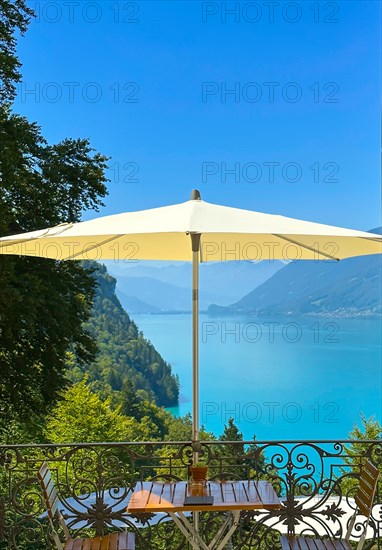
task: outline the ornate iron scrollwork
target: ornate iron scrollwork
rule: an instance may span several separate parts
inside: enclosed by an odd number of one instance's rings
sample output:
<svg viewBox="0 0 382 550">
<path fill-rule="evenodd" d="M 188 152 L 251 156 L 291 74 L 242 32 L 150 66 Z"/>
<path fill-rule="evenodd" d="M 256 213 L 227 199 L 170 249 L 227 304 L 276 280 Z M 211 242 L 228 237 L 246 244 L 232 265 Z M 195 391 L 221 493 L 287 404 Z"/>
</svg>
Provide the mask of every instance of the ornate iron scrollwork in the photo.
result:
<svg viewBox="0 0 382 550">
<path fill-rule="evenodd" d="M 193 442 L 165 442 L 139 443 L 21 446 L 0 446 L 0 471 L 2 480 L 0 498 L 0 549 L 36 550 L 53 548 L 45 507 L 36 473 L 43 460 L 47 461 L 55 479 L 60 499 L 60 508 L 73 535 L 98 535 L 117 529 L 127 529 L 135 532 L 137 550 L 179 550 L 187 548 L 187 543 L 168 515 L 139 514 L 128 515 L 126 508 L 135 484 L 145 480 L 161 479 L 167 481 L 187 479 L 192 458 Z M 348 518 L 355 507 L 353 498 L 359 472 L 359 466 L 366 457 L 382 470 L 382 441 L 374 441 L 353 443 L 344 441 L 316 442 L 214 442 L 201 442 L 199 451 L 208 464 L 210 478 L 225 480 L 230 479 L 266 479 L 272 483 L 282 502 L 281 510 L 243 511 L 229 548 L 244 550 L 276 550 L 280 548 L 280 533 L 287 534 L 301 533 L 318 537 L 327 536 L 345 536 Z M 382 500 L 378 492 L 364 549 L 382 549 Z M 200 517 L 200 531 L 206 541 L 211 540 L 226 516 L 220 513 L 202 513 Z M 364 518 L 359 516 L 354 526 L 352 536 L 355 542 L 361 534 Z"/>
</svg>

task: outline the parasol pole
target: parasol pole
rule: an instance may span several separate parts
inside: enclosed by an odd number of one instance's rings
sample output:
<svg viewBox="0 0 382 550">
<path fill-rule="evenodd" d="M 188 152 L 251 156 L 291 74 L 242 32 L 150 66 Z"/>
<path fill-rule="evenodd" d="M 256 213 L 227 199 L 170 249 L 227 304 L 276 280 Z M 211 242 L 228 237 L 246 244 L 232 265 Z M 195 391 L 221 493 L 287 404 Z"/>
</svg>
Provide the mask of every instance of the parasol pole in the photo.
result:
<svg viewBox="0 0 382 550">
<path fill-rule="evenodd" d="M 191 233 L 192 255 L 192 364 L 193 396 L 192 425 L 193 464 L 198 463 L 200 446 L 199 439 L 199 261 L 201 233 Z M 194 527 L 197 533 L 199 532 L 199 512 L 193 512 L 193 521 Z M 193 190 L 191 194 L 191 200 L 201 200 L 199 190 Z"/>
<path fill-rule="evenodd" d="M 192 255 L 192 371 L 193 393 L 192 427 L 193 459 L 194 463 L 198 461 L 199 447 L 199 261 L 201 233 L 191 233 Z M 200 200 L 200 194 L 198 190 L 193 190 L 191 196 L 191 200 Z"/>
<path fill-rule="evenodd" d="M 192 439 L 194 447 L 194 454 L 198 454 L 199 430 L 199 256 L 200 234 L 191 234 L 192 246 L 192 369 L 193 373 L 192 377 L 193 381 L 193 402 L 192 425 Z"/>
</svg>

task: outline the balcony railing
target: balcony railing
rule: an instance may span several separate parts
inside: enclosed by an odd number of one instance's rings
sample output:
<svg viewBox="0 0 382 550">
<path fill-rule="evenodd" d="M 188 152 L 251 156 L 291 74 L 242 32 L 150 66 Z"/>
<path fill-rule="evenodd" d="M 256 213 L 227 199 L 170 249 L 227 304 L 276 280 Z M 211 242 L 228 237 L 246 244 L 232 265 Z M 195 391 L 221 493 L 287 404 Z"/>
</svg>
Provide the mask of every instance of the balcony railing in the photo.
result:
<svg viewBox="0 0 382 550">
<path fill-rule="evenodd" d="M 129 516 L 125 510 L 136 481 L 158 479 L 172 480 L 187 479 L 193 448 L 190 442 L 136 442 L 131 443 L 104 443 L 61 445 L 17 445 L 0 447 L 0 548 L 45 550 L 53 547 L 45 507 L 36 473 L 43 460 L 47 461 L 56 481 L 61 503 L 60 507 L 73 536 L 101 534 L 117 529 L 128 529 L 135 533 L 137 550 L 179 550 L 188 548 L 187 543 L 167 514 Z M 362 461 L 367 458 L 382 470 L 382 441 L 326 441 L 218 442 L 214 441 L 201 443 L 200 453 L 209 465 L 209 477 L 220 479 L 266 479 L 272 483 L 282 502 L 281 510 L 260 510 L 241 513 L 239 526 L 227 548 L 267 550 L 280 548 L 280 532 L 284 534 L 302 533 L 319 537 L 345 535 L 347 522 L 355 507 L 353 498 Z M 382 549 L 382 494 L 378 489 L 364 549 Z M 211 540 L 225 514 L 203 513 L 200 517 L 199 529 L 206 541 Z M 361 534 L 364 517 L 360 515 L 355 524 L 352 535 L 354 545 Z"/>
</svg>

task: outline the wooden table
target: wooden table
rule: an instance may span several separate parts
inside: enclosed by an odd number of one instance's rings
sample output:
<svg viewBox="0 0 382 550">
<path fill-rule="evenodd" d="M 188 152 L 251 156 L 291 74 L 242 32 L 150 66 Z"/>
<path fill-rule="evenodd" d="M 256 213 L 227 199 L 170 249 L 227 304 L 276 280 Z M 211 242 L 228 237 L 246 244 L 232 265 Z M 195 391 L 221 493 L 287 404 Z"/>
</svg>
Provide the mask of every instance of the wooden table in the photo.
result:
<svg viewBox="0 0 382 550">
<path fill-rule="evenodd" d="M 267 509 L 279 509 L 281 505 L 280 501 L 271 484 L 265 481 L 242 480 L 238 481 L 210 481 L 204 486 L 196 486 L 184 481 L 176 482 L 147 482 L 137 483 L 127 509 L 128 513 L 146 513 L 167 512 L 195 550 L 222 550 L 232 536 L 238 526 L 240 511 L 244 510 Z M 228 516 L 212 541 L 207 545 L 185 515 L 185 512 L 228 512 Z M 184 505 L 185 496 L 210 495 L 214 497 L 213 505 Z"/>
</svg>

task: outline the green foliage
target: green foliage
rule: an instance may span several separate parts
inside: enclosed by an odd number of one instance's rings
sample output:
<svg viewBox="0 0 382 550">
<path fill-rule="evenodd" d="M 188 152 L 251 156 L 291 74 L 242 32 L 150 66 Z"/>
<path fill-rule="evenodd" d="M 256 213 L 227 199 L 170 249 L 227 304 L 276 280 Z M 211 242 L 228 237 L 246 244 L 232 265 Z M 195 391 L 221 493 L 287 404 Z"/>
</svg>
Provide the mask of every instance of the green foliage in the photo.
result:
<svg viewBox="0 0 382 550">
<path fill-rule="evenodd" d="M 141 422 L 148 418 L 153 428 L 149 439 L 145 439 L 146 441 L 151 440 L 164 440 L 169 430 L 169 426 L 172 422 L 172 415 L 163 408 L 156 405 L 152 402 L 148 401 L 142 401 L 139 407 L 138 414 L 134 417 Z"/>
<path fill-rule="evenodd" d="M 349 438 L 355 442 L 345 447 L 346 453 L 348 457 L 345 462 L 352 466 L 357 466 L 363 461 L 359 458 L 368 456 L 368 452 L 370 449 L 370 444 L 362 442 L 358 443 L 355 441 L 367 441 L 382 440 L 382 425 L 373 417 L 367 418 L 361 413 L 361 423 L 360 427 L 356 422 L 353 427 L 353 428 L 349 434 Z M 381 473 L 382 471 L 382 464 L 381 466 Z"/>
<path fill-rule="evenodd" d="M 98 394 L 92 392 L 86 378 L 82 381 L 61 392 L 60 399 L 47 417 L 45 433 L 46 439 L 51 443 L 114 442 L 126 441 L 131 442 L 160 440 L 164 438 L 168 430 L 168 425 L 172 420 L 172 416 L 163 409 L 152 403 L 144 402 L 140 403 L 138 418 L 122 414 L 121 407 L 113 408 L 109 399 L 103 401 Z"/>
<path fill-rule="evenodd" d="M 9 407 L 4 405 L 4 403 L 0 403 L 0 444 L 3 445 L 36 443 L 44 441 L 43 430 L 44 432 L 44 420 L 39 416 L 30 411 L 28 422 L 18 420 L 16 413 L 15 415 L 10 414 Z M 7 417 L 7 421 L 3 421 L 4 417 Z"/>
<path fill-rule="evenodd" d="M 175 417 L 170 414 L 167 424 L 167 434 L 164 439 L 167 441 L 192 441 L 192 418 L 190 412 L 183 417 Z M 212 441 L 216 439 L 215 435 L 211 432 L 207 431 L 203 425 L 202 425 L 199 431 L 199 437 L 200 441 Z"/>
<path fill-rule="evenodd" d="M 361 426 L 355 423 L 349 435 L 349 439 L 355 442 L 344 446 L 344 463 L 346 466 L 340 467 L 335 484 L 332 492 L 340 494 L 342 498 L 354 497 L 359 484 L 359 480 L 357 476 L 360 472 L 360 468 L 364 462 L 365 458 L 369 458 L 380 470 L 382 475 L 382 465 L 380 459 L 380 452 L 379 445 L 374 447 L 369 443 L 361 442 L 364 441 L 377 441 L 382 439 L 382 425 L 373 417 L 367 418 L 361 413 Z M 362 441 L 357 443 L 356 441 Z"/>
<path fill-rule="evenodd" d="M 141 401 L 138 396 L 135 388 L 132 382 L 127 378 L 123 379 L 122 387 L 120 393 L 121 410 L 124 415 L 129 416 L 139 417 L 141 413 Z"/>
<path fill-rule="evenodd" d="M 222 443 L 226 440 L 227 444 L 220 445 L 214 450 L 216 457 L 220 460 L 219 469 L 216 466 L 211 468 L 211 475 L 216 475 L 228 478 L 231 476 L 235 478 L 245 479 L 250 478 L 260 478 L 270 481 L 274 486 L 276 490 L 280 490 L 277 483 L 277 470 L 267 468 L 267 457 L 260 447 L 256 443 L 256 435 L 253 436 L 253 443 L 250 445 L 244 445 L 243 440 L 243 435 L 235 423 L 233 418 L 229 418 L 219 439 Z M 233 446 L 227 442 L 239 442 Z"/>
<path fill-rule="evenodd" d="M 89 272 L 76 262 L 63 263 L 32 257 L 0 256 L 0 370 L 2 374 L 0 381 L 0 411 L 3 429 L 1 437 L 7 441 L 11 431 L 8 426 L 36 424 L 56 397 L 58 391 L 65 386 L 66 354 L 69 348 L 75 353 L 77 364 L 86 364 L 94 358 L 96 347 L 84 324 L 91 314 L 94 290 L 94 280 Z M 15 96 L 15 84 L 21 80 L 19 69 L 21 64 L 16 55 L 17 35 L 26 31 L 30 19 L 34 14 L 24 0 L 0 0 L 0 235 L 5 236 L 43 228 L 66 222 L 80 221 L 83 210 L 98 210 L 106 193 L 105 171 L 107 158 L 92 149 L 87 139 L 64 139 L 61 143 L 50 145 L 44 138 L 38 125 L 12 112 L 12 101 Z"/>
<path fill-rule="evenodd" d="M 189 413 L 182 417 L 172 417 L 168 425 L 168 432 L 164 440 L 171 441 L 191 441 L 192 437 L 192 418 Z M 203 430 L 201 433 L 203 434 Z"/>
<path fill-rule="evenodd" d="M 231 444 L 222 445 L 216 448 L 215 453 L 220 458 L 219 470 L 212 469 L 213 475 L 226 478 L 239 478 L 244 479 L 248 478 L 249 472 L 244 459 L 244 446 L 241 442 L 243 441 L 243 435 L 235 424 L 233 418 L 229 418 L 228 422 L 225 426 L 222 434 L 219 439 L 222 441 L 232 442 L 230 441 L 239 442 L 237 445 L 229 445 Z"/>
<path fill-rule="evenodd" d="M 251 472 L 251 476 L 258 477 L 265 479 L 266 469 L 266 458 L 264 453 L 259 446 L 255 443 L 256 439 L 256 435 L 254 433 L 253 438 L 254 443 L 248 446 L 246 453 L 247 457 L 246 460 Z"/>
<path fill-rule="evenodd" d="M 71 346 L 79 364 L 86 364 L 93 360 L 96 350 L 94 342 L 84 325 L 91 313 L 94 293 L 94 279 L 78 262 L 61 262 L 33 257 L 0 256 L 0 278 L 2 290 L 0 298 L 0 368 L 2 375 L 0 382 L 0 398 L 6 419 L 15 416 L 29 418 L 29 410 L 43 413 L 56 396 L 57 391 L 65 385 L 66 353 Z M 25 118 L 11 113 L 7 107 L 0 106 L 0 221 L 0 234 L 5 235 L 38 229 L 68 221 L 78 222 L 83 209 L 97 209 L 106 193 L 104 172 L 107 158 L 93 152 L 87 140 L 65 140 L 61 144 L 50 146 L 46 143 L 37 125 L 29 123 Z"/>
<path fill-rule="evenodd" d="M 24 34 L 27 29 L 30 19 L 35 13 L 29 8 L 24 0 L 0 0 L 0 102 L 9 101 L 14 98 L 16 89 L 14 84 L 21 80 L 21 75 L 19 71 L 21 64 L 16 55 L 16 50 L 17 42 L 15 34 L 18 32 Z"/>
<path fill-rule="evenodd" d="M 61 394 L 62 398 L 53 409 L 48 418 L 46 430 L 46 436 L 49 442 L 58 443 L 117 441 L 129 440 L 133 434 L 132 425 L 134 421 L 123 416 L 118 409 L 112 411 L 108 401 L 103 402 L 97 395 L 92 393 L 86 385 L 86 380 L 73 386 Z"/>
<path fill-rule="evenodd" d="M 107 158 L 92 149 L 87 139 L 66 139 L 56 145 L 49 145 L 44 138 L 38 124 L 29 122 L 26 118 L 10 112 L 10 107 L 2 105 L 0 109 L 0 166 L 1 170 L 0 227 L 1 234 L 8 233 L 13 234 L 42 228 L 66 222 L 80 222 L 82 212 L 89 209 L 98 210 L 106 193 L 105 184 L 107 180 L 104 174 Z"/>
<path fill-rule="evenodd" d="M 220 438 L 221 441 L 229 441 L 227 442 L 236 441 L 243 441 L 243 435 L 235 424 L 232 417 L 228 419 L 228 423 L 229 424 L 225 425 L 223 433 Z M 235 454 L 238 456 L 242 456 L 244 452 L 244 445 L 238 445 L 232 446 L 226 445 L 228 446 L 224 446 L 224 451 L 230 452 Z"/>
<path fill-rule="evenodd" d="M 349 438 L 353 440 L 377 440 L 382 438 L 382 426 L 373 416 L 368 419 L 361 413 L 361 426 L 360 428 L 356 422 L 353 427 L 353 428 L 349 434 Z M 348 450 L 350 454 L 357 454 L 364 453 L 367 447 L 365 444 L 359 443 L 354 443 L 351 449 L 349 448 Z"/>
</svg>

